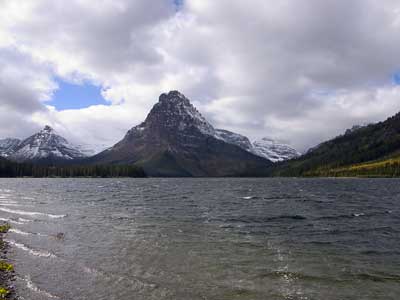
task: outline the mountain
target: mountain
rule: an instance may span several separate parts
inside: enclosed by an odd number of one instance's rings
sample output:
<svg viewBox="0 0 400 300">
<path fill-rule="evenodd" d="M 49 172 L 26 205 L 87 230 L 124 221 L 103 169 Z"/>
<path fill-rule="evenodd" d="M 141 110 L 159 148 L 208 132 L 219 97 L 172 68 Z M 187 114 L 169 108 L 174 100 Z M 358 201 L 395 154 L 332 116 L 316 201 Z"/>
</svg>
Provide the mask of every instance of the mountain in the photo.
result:
<svg viewBox="0 0 400 300">
<path fill-rule="evenodd" d="M 217 130 L 202 116 L 186 97 L 177 91 L 172 91 L 167 94 L 163 94 L 159 97 L 159 101 L 153 107 L 143 123 L 130 129 L 122 140 L 112 147 L 87 160 L 90 164 L 135 164 L 143 167 L 146 173 L 151 176 L 230 176 L 263 175 L 266 168 L 272 164 L 269 160 L 257 156 L 234 144 L 225 142 L 220 136 L 228 136 L 225 131 Z"/>
<path fill-rule="evenodd" d="M 67 140 L 59 135 L 49 126 L 45 126 L 41 131 L 20 142 L 13 150 L 7 157 L 11 160 L 19 162 L 36 162 L 40 163 L 51 164 L 85 157 L 85 154 L 80 151 L 74 146 L 70 144 Z"/>
<path fill-rule="evenodd" d="M 236 145 L 249 152 L 253 154 L 264 158 L 269 160 L 273 162 L 279 162 L 299 157 L 302 154 L 285 143 L 284 144 L 269 138 L 264 138 L 251 143 L 249 139 L 242 135 L 229 131 L 220 129 L 216 129 L 216 137 L 228 143 Z"/>
<path fill-rule="evenodd" d="M 285 143 L 281 143 L 272 139 L 268 138 L 264 138 L 253 142 L 253 153 L 260 156 L 265 158 L 273 162 L 279 162 L 293 159 L 298 157 L 302 154 L 296 150 Z"/>
<path fill-rule="evenodd" d="M 7 157 L 11 155 L 15 150 L 21 142 L 21 140 L 13 138 L 8 138 L 4 139 L 0 139 L 0 156 L 3 157 Z"/>
<path fill-rule="evenodd" d="M 284 176 L 339 176 L 346 170 L 354 169 L 354 171 L 351 176 L 358 176 L 356 169 L 360 170 L 367 167 L 370 168 L 379 167 L 379 170 L 370 170 L 369 176 L 380 175 L 371 173 L 376 172 L 392 172 L 390 166 L 393 162 L 393 168 L 397 168 L 395 163 L 400 156 L 400 113 L 399 113 L 383 122 L 348 130 L 345 134 L 323 143 L 313 148 L 304 155 L 295 160 L 276 166 L 273 171 L 273 175 Z M 387 162 L 388 169 L 385 171 L 382 167 L 383 160 Z M 350 174 L 348 171 L 344 174 Z"/>
</svg>

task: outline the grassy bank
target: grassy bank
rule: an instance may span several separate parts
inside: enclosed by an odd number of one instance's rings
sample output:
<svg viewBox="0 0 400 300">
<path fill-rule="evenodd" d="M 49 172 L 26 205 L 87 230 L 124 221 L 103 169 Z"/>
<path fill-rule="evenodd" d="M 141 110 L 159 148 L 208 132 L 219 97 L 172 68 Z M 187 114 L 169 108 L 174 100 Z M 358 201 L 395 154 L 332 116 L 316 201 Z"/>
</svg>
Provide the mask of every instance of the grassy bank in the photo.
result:
<svg viewBox="0 0 400 300">
<path fill-rule="evenodd" d="M 323 177 L 321 176 L 332 177 L 369 177 L 380 178 L 378 177 L 389 178 L 400 177 L 400 156 L 392 157 L 379 160 L 372 161 L 333 168 L 320 168 L 316 170 L 309 171 L 304 174 L 306 176 L 316 176 Z"/>
</svg>

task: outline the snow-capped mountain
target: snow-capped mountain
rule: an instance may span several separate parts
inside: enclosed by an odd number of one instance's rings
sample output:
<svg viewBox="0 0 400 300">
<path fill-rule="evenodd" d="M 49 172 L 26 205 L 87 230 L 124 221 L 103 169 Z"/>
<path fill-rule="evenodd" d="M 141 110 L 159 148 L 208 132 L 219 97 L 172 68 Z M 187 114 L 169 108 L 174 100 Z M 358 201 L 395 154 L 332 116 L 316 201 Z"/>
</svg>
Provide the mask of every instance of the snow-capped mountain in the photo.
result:
<svg viewBox="0 0 400 300">
<path fill-rule="evenodd" d="M 252 152 L 255 154 L 268 159 L 273 162 L 278 162 L 288 160 L 298 157 L 302 154 L 285 143 L 281 143 L 269 138 L 264 138 L 253 143 L 253 148 Z"/>
<path fill-rule="evenodd" d="M 249 151 L 235 144 L 244 137 L 225 131 L 215 129 L 197 110 L 184 95 L 175 90 L 160 96 L 158 102 L 153 107 L 144 122 L 128 131 L 123 140 L 110 148 L 89 159 L 92 164 L 116 163 L 123 164 L 135 163 L 143 167 L 148 175 L 153 176 L 228 176 L 252 174 L 261 174 L 272 163 L 264 158 L 255 155 Z"/>
<path fill-rule="evenodd" d="M 59 135 L 49 126 L 45 126 L 41 131 L 20 142 L 9 155 L 8 158 L 19 162 L 32 161 L 47 161 L 52 162 L 62 160 L 69 160 L 86 157 L 86 155 L 79 150 L 73 145 L 72 145 L 64 138 Z"/>
<path fill-rule="evenodd" d="M 15 150 L 21 142 L 21 140 L 13 138 L 7 138 L 5 139 L 1 139 L 0 142 L 0 156 L 5 157 L 7 157 L 11 155 Z"/>
</svg>

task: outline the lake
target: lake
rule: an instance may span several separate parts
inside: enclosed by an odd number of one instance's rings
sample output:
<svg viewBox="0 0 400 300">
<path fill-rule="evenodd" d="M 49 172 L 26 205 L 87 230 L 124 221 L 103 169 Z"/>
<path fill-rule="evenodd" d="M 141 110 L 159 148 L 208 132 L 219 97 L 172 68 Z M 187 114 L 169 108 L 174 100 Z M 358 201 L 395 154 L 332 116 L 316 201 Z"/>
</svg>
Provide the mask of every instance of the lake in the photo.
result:
<svg viewBox="0 0 400 300">
<path fill-rule="evenodd" d="M 0 179 L 0 220 L 9 222 L 12 228 L 5 238 L 10 245 L 8 258 L 16 268 L 16 290 L 21 299 L 105 300 L 142 299 L 172 300 L 237 299 L 322 299 L 326 300 L 349 299 L 400 299 L 400 179 L 155 179 L 149 179 Z"/>
</svg>

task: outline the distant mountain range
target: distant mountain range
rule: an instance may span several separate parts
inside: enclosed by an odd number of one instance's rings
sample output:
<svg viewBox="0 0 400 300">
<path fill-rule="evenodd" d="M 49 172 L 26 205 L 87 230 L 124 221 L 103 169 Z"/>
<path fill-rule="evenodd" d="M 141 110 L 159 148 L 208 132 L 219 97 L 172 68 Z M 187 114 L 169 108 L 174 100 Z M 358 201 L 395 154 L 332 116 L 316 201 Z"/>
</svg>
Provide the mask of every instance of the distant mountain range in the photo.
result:
<svg viewBox="0 0 400 300">
<path fill-rule="evenodd" d="M 236 176 L 252 174 L 264 174 L 266 169 L 271 163 L 294 158 L 300 156 L 298 152 L 287 145 L 265 138 L 253 143 L 245 136 L 226 130 L 214 128 L 197 110 L 184 95 L 176 91 L 172 91 L 167 94 L 162 94 L 144 122 L 128 131 L 124 139 L 112 147 L 96 155 L 96 151 L 92 150 L 86 145 L 74 145 L 58 134 L 49 126 L 24 140 L 9 138 L 0 141 L 0 155 L 10 160 L 18 162 L 30 162 L 50 165 L 57 164 L 136 164 L 142 166 L 148 174 L 156 176 Z"/>
<path fill-rule="evenodd" d="M 94 165 L 135 165 L 144 169 L 149 176 L 387 176 L 400 176 L 400 113 L 383 122 L 368 125 L 356 126 L 348 130 L 344 134 L 310 149 L 304 156 L 286 144 L 267 138 L 252 142 L 245 136 L 227 130 L 214 128 L 198 111 L 185 96 L 177 91 L 172 91 L 160 96 L 158 101 L 153 107 L 144 122 L 130 129 L 122 140 L 113 146 L 95 155 L 85 147 L 73 145 L 59 135 L 49 126 L 24 140 L 10 138 L 0 140 L 0 156 L 16 162 L 26 162 L 50 165 L 60 164 L 89 166 Z"/>
</svg>

